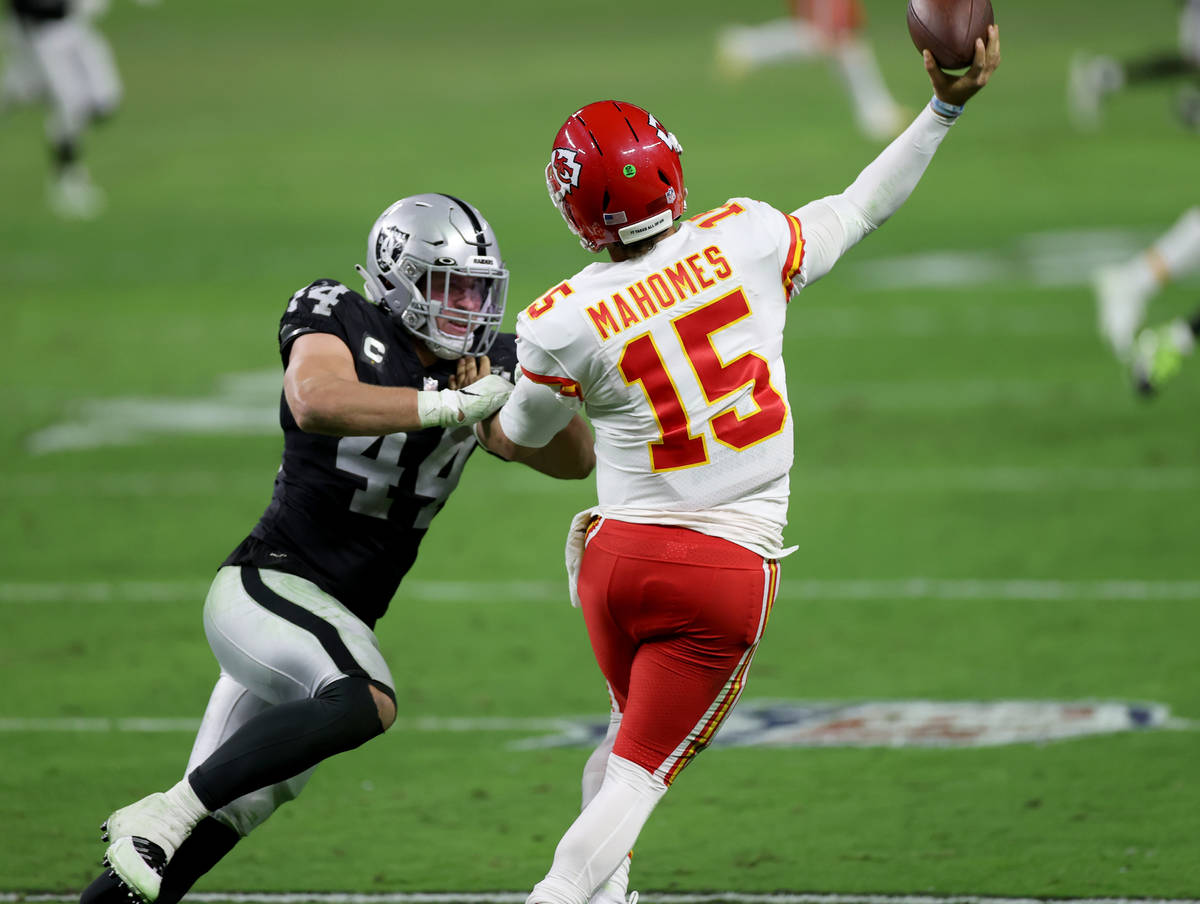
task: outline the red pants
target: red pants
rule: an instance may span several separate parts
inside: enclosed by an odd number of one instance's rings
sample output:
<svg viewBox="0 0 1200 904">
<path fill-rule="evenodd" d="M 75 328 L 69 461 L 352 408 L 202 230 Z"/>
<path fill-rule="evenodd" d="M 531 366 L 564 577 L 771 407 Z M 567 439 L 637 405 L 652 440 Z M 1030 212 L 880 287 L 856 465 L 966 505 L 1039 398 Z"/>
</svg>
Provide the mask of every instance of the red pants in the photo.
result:
<svg viewBox="0 0 1200 904">
<path fill-rule="evenodd" d="M 791 0 L 791 8 L 793 16 L 810 22 L 832 38 L 861 28 L 866 22 L 859 0 Z"/>
<path fill-rule="evenodd" d="M 778 564 L 729 541 L 686 529 L 606 520 L 588 537 L 577 587 L 594 654 L 609 686 L 614 705 L 624 714 L 612 752 L 643 767 L 668 784 L 709 741 L 740 696 L 752 657 L 765 627 L 778 584 Z"/>
</svg>

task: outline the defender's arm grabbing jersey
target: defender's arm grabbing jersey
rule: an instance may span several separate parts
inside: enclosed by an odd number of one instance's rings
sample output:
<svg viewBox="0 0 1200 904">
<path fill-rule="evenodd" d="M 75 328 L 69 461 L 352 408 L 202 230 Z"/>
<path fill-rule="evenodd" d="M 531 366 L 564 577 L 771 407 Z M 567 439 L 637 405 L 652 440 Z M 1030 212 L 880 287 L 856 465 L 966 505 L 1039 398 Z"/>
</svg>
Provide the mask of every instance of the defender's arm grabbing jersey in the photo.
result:
<svg viewBox="0 0 1200 904">
<path fill-rule="evenodd" d="M 281 396 L 280 421 L 284 434 L 284 448 L 271 503 L 248 537 L 223 564 L 249 564 L 298 574 L 323 588 L 371 626 L 384 613 L 401 580 L 412 564 L 425 531 L 456 485 L 465 462 L 477 445 L 472 428 L 432 428 L 382 436 L 328 436 L 300 431 L 285 398 Z M 307 333 L 320 332 L 339 337 L 353 353 L 358 380 L 374 385 L 428 389 L 446 389 L 456 362 L 439 360 L 426 370 L 418 358 L 409 335 L 395 326 L 389 315 L 338 281 L 321 279 L 293 295 L 281 320 L 278 344 L 285 369 L 294 340 Z M 511 374 L 515 366 L 515 336 L 501 333 L 490 351 L 493 371 Z"/>
<path fill-rule="evenodd" d="M 566 401 L 582 401 L 596 433 L 598 503 L 605 514 L 624 520 L 677 524 L 725 537 L 767 556 L 781 555 L 793 451 L 782 348 L 786 303 L 802 282 L 803 242 L 799 220 L 760 202 L 740 197 L 682 224 L 677 232 L 634 261 L 593 264 L 531 304 L 518 318 L 518 354 L 525 377 L 552 389 Z M 521 383 L 500 416 L 508 437 L 523 444 L 538 431 L 518 415 L 525 400 L 535 393 Z"/>
</svg>

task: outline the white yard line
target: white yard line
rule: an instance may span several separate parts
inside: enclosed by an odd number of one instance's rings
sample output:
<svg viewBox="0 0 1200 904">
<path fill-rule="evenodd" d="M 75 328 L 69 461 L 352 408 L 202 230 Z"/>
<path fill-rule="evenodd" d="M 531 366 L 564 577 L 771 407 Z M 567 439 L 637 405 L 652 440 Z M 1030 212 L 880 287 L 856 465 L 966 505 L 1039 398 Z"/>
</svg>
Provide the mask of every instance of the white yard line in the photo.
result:
<svg viewBox="0 0 1200 904">
<path fill-rule="evenodd" d="M 18 717 L 0 717 L 0 734 L 46 733 L 117 734 L 195 733 L 200 725 L 200 717 L 151 718 L 61 717 L 26 718 Z M 583 717 L 570 718 L 436 717 L 398 718 L 395 726 L 401 732 L 455 733 L 510 732 L 549 733 L 563 731 L 572 727 Z"/>
<path fill-rule="evenodd" d="M 867 337 L 933 338 L 972 337 L 1036 339 L 1043 337 L 1092 337 L 1094 313 L 1075 302 L 1072 306 L 1009 308 L 978 306 L 943 307 L 881 304 L 875 298 L 873 304 L 821 306 L 804 307 L 789 313 L 789 332 L 797 341 L 828 340 L 859 341 Z"/>
<path fill-rule="evenodd" d="M 580 746 L 593 746 L 597 742 L 586 732 L 586 726 L 593 725 L 602 730 L 607 724 L 607 715 L 593 716 L 533 717 L 398 717 L 391 736 L 400 737 L 414 733 L 524 733 L 542 736 L 556 735 L 580 738 Z M 79 734 L 152 734 L 171 733 L 194 734 L 200 726 L 200 717 L 127 717 L 123 718 L 87 717 L 0 717 L 0 735 L 54 733 Z M 1173 731 L 1200 731 L 1200 721 L 1168 716 L 1161 722 L 1161 728 Z M 744 702 L 736 713 L 747 716 L 761 701 Z M 525 749 L 535 749 L 544 745 L 538 744 L 528 745 L 522 742 L 520 746 Z M 800 743 L 795 746 L 837 746 L 821 744 Z M 1007 741 L 1007 743 L 1023 743 L 1025 739 Z M 879 745 L 888 746 L 893 742 L 878 741 Z M 847 743 L 846 746 L 864 746 L 860 743 Z"/>
<path fill-rule="evenodd" d="M 1200 488 L 1200 467 L 1107 467 L 998 465 L 980 466 L 895 468 L 862 466 L 849 468 L 807 467 L 800 463 L 791 474 L 792 489 L 798 492 L 879 494 L 883 493 L 976 492 L 1022 493 L 1069 492 L 1169 492 Z M 0 480 L 0 498 L 33 498 L 63 496 L 90 498 L 208 497 L 214 495 L 269 493 L 271 473 L 263 469 L 227 471 L 201 469 L 159 474 L 132 473 L 33 475 L 14 476 Z M 560 492 L 562 488 L 540 475 L 513 467 L 493 489 L 503 493 L 551 495 Z"/>
<path fill-rule="evenodd" d="M 1035 898 L 958 895 L 920 895 L 769 893 L 717 892 L 691 893 L 646 891 L 640 897 L 650 904 L 795 904 L 1200 904 L 1200 900 L 1184 898 Z M 240 904 L 381 904 L 523 904 L 528 892 L 474 892 L 310 893 L 301 892 L 253 893 L 223 892 L 189 893 L 188 901 Z M 78 901 L 77 894 L 0 892 L 1 904 L 53 904 Z"/>
<path fill-rule="evenodd" d="M 779 598 L 796 600 L 873 601 L 952 600 L 965 601 L 1031 601 L 1086 600 L 1113 602 L 1180 601 L 1200 600 L 1200 580 L 1154 580 L 1126 579 L 1082 580 L 1052 579 L 950 579 L 923 577 L 884 579 L 785 579 L 781 583 Z M 166 581 L 120 581 L 0 582 L 0 604 L 104 603 L 164 603 L 191 599 L 201 601 L 208 591 L 207 579 Z M 565 581 L 445 581 L 415 580 L 402 583 L 396 602 L 453 603 L 476 602 L 495 603 L 529 602 L 536 603 L 565 602 Z"/>
</svg>

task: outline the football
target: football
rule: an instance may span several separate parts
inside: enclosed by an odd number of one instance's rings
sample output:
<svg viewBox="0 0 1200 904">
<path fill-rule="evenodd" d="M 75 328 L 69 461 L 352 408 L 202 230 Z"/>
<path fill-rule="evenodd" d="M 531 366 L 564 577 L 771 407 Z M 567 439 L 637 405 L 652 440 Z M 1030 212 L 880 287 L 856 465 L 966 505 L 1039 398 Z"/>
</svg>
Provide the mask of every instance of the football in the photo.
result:
<svg viewBox="0 0 1200 904">
<path fill-rule="evenodd" d="M 987 27 L 995 22 L 990 0 L 908 0 L 907 13 L 907 24 L 912 41 L 919 51 L 930 50 L 940 68 L 952 70 L 970 66 L 973 60 L 976 37 L 986 40 Z"/>
</svg>

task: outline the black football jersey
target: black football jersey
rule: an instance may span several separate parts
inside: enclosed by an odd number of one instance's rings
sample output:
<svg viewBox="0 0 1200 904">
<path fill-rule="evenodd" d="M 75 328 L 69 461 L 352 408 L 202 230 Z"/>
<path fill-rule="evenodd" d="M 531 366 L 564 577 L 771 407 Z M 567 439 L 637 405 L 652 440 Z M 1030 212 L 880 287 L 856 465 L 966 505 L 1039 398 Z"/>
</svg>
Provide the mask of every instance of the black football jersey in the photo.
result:
<svg viewBox="0 0 1200 904">
<path fill-rule="evenodd" d="M 478 445 L 472 427 L 432 428 L 383 436 L 329 436 L 303 432 L 296 424 L 285 397 L 281 396 L 280 420 L 285 442 L 270 504 L 250 534 L 223 564 L 271 568 L 299 575 L 317 584 L 371 626 L 384 613 L 400 582 L 414 562 L 421 539 L 457 483 L 464 464 Z M 456 362 L 439 359 L 427 369 L 420 363 L 410 335 L 386 312 L 336 280 L 320 279 L 293 295 L 281 320 L 278 344 L 285 369 L 294 339 L 309 332 L 330 333 L 343 341 L 354 355 L 358 379 L 363 383 L 430 390 L 446 389 Z M 493 372 L 511 379 L 516 366 L 515 335 L 502 332 L 489 352 Z"/>
</svg>

